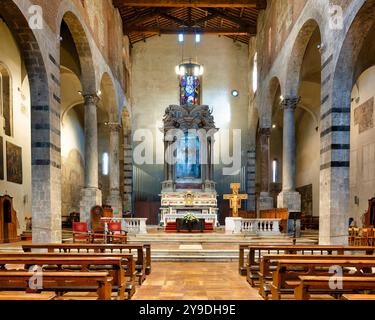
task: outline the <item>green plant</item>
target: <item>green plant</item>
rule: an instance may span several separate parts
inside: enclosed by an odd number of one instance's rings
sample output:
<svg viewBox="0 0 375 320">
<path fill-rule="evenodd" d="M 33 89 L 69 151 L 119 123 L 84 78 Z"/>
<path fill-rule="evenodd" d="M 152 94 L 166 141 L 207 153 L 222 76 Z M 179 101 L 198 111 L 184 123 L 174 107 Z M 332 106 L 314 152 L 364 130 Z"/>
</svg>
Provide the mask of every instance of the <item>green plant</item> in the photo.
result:
<svg viewBox="0 0 375 320">
<path fill-rule="evenodd" d="M 199 219 L 193 214 L 191 213 L 187 213 L 189 214 L 186 214 L 183 218 L 184 223 L 187 224 L 191 223 L 195 224 L 193 223 L 198 223 Z"/>
</svg>

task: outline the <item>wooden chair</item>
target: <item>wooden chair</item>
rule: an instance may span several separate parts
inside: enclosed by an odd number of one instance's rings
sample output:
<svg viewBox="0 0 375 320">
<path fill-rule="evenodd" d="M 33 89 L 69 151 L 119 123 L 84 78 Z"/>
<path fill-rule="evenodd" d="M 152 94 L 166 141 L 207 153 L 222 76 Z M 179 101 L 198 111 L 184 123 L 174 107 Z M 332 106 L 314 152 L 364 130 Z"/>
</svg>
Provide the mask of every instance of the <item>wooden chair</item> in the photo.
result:
<svg viewBox="0 0 375 320">
<path fill-rule="evenodd" d="M 84 222 L 73 222 L 73 240 L 74 244 L 78 239 L 78 241 L 82 241 L 88 243 L 91 241 L 91 236 L 88 227 L 88 223 Z"/>
<path fill-rule="evenodd" d="M 126 243 L 127 241 L 127 231 L 123 230 L 122 231 L 122 227 L 121 222 L 109 222 L 108 225 L 108 233 L 109 243 Z"/>
<path fill-rule="evenodd" d="M 361 230 L 358 228 L 353 228 L 353 232 L 354 244 L 352 245 L 357 246 L 361 246 L 362 241 L 362 237 Z"/>
</svg>

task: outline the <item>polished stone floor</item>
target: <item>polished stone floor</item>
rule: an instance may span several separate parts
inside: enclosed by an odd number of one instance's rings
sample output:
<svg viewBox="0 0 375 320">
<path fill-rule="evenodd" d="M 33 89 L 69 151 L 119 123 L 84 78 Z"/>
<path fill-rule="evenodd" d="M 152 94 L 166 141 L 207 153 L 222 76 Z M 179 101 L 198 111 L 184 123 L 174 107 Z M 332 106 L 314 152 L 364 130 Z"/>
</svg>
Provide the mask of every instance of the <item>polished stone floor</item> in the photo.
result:
<svg viewBox="0 0 375 320">
<path fill-rule="evenodd" d="M 256 289 L 251 288 L 246 281 L 245 277 L 241 277 L 237 271 L 238 263 L 186 262 L 154 262 L 152 273 L 146 280 L 142 286 L 137 289 L 134 300 L 263 300 L 258 294 Z"/>
</svg>

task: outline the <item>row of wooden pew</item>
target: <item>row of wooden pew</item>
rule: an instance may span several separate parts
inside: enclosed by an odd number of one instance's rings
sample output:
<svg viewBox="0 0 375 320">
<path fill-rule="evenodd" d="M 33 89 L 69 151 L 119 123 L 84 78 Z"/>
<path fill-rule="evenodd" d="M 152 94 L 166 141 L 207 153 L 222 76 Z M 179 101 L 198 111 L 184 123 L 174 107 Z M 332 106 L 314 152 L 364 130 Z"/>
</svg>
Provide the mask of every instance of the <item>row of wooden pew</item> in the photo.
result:
<svg viewBox="0 0 375 320">
<path fill-rule="evenodd" d="M 352 294 L 359 293 L 366 294 L 375 292 L 375 274 L 373 270 L 375 263 L 374 247 L 330 246 L 304 245 L 300 246 L 278 245 L 240 245 L 240 252 L 239 271 L 241 275 L 245 275 L 247 280 L 252 287 L 259 287 L 259 293 L 266 301 L 271 293 L 273 300 L 280 300 L 284 294 L 294 294 L 295 300 L 309 300 L 312 294 L 327 294 L 337 299 L 359 299 Z M 371 299 L 372 295 L 360 296 L 364 299 Z"/>
<path fill-rule="evenodd" d="M 131 299 L 135 292 L 137 284 L 141 286 L 147 275 L 151 274 L 151 245 L 116 244 L 40 244 L 38 245 L 23 245 L 23 252 L 12 252 L 0 253 L 0 300 L 19 300 L 23 299 L 38 300 L 53 299 L 69 292 L 96 292 L 99 300 L 110 300 L 114 292 L 118 300 Z"/>
</svg>

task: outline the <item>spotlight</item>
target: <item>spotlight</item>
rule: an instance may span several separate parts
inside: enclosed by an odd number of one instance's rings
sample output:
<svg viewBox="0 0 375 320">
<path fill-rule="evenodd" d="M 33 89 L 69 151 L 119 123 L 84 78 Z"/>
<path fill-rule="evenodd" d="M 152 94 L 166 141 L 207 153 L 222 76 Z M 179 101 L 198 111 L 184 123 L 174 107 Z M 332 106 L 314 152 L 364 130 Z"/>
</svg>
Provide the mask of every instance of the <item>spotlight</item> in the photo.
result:
<svg viewBox="0 0 375 320">
<path fill-rule="evenodd" d="M 239 95 L 239 91 L 237 90 L 233 90 L 231 94 L 232 94 L 233 97 L 238 97 Z"/>
<path fill-rule="evenodd" d="M 196 43 L 200 43 L 201 41 L 201 35 L 200 34 L 196 34 L 195 37 L 195 41 Z"/>
<path fill-rule="evenodd" d="M 182 33 L 181 32 L 178 36 L 178 41 L 179 43 L 183 43 L 184 41 L 184 34 Z"/>
</svg>

